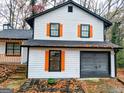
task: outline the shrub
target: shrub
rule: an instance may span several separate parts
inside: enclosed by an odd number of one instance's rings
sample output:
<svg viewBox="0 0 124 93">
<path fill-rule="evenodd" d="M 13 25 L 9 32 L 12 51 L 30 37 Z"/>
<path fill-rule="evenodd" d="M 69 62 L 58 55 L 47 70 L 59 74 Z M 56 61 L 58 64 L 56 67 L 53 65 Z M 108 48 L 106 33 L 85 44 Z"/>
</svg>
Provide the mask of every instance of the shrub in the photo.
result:
<svg viewBox="0 0 124 93">
<path fill-rule="evenodd" d="M 48 84 L 52 84 L 51 85 L 56 83 L 55 80 L 56 79 L 50 78 L 48 80 Z"/>
</svg>

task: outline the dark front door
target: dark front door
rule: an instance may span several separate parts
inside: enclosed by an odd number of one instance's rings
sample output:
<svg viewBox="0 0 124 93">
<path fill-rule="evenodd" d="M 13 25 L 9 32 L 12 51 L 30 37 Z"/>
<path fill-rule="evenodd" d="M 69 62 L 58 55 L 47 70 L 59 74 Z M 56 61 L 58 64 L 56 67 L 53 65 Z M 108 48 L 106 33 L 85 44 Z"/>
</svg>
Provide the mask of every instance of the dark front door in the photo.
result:
<svg viewBox="0 0 124 93">
<path fill-rule="evenodd" d="M 107 52 L 81 52 L 80 56 L 81 54 L 81 63 L 80 64 L 81 66 L 80 71 L 81 69 L 80 74 L 81 78 L 90 77 L 105 77 L 109 76 L 109 67 L 110 69 L 109 64 L 109 53 Z"/>
</svg>

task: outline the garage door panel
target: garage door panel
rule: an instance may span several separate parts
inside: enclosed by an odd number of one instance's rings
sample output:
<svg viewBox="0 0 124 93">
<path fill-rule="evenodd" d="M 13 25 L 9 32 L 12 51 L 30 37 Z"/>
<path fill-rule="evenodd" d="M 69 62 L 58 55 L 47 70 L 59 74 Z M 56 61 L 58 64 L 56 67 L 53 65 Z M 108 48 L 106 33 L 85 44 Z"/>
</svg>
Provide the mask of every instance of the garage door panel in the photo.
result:
<svg viewBox="0 0 124 93">
<path fill-rule="evenodd" d="M 107 66 L 109 65 L 104 66 L 98 65 L 94 65 L 90 66 L 82 66 L 83 70 L 82 68 L 81 71 L 91 71 L 92 68 L 92 71 L 98 71 L 96 70 L 101 71 L 108 71 L 108 67 Z"/>
<path fill-rule="evenodd" d="M 92 77 L 108 77 L 108 72 L 104 71 L 106 72 L 100 71 L 102 72 L 98 71 L 89 71 L 85 72 L 81 74 L 81 78 Z"/>
<path fill-rule="evenodd" d="M 109 65 L 108 61 L 109 57 L 108 59 L 108 53 L 101 53 L 97 52 L 99 53 L 91 52 L 81 52 L 81 77 L 95 77 L 108 76 L 109 74 Z"/>
</svg>

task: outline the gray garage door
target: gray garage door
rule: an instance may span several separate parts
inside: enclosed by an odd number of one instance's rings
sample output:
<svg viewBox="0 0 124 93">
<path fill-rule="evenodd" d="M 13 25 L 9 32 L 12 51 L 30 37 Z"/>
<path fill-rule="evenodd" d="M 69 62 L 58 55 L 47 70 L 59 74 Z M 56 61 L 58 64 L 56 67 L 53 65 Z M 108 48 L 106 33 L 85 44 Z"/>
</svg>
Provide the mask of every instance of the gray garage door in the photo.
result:
<svg viewBox="0 0 124 93">
<path fill-rule="evenodd" d="M 105 77 L 109 76 L 109 53 L 105 52 L 100 53 L 102 52 L 81 52 L 81 66 L 80 71 L 81 69 L 80 74 L 81 78 L 86 77 Z"/>
</svg>

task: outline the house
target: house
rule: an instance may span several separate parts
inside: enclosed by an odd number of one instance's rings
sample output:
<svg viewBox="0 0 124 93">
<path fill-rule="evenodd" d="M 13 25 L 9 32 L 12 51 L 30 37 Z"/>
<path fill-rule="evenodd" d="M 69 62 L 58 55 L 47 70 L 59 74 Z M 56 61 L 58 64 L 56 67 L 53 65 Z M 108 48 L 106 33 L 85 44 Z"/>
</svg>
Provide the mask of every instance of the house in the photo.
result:
<svg viewBox="0 0 124 93">
<path fill-rule="evenodd" d="M 21 62 L 24 63 L 26 63 L 27 59 L 26 57 L 28 56 L 25 56 L 27 51 L 25 50 L 27 49 L 23 48 L 21 50 L 21 46 L 24 42 L 25 41 L 32 38 L 32 31 L 17 29 L 12 29 L 8 27 L 11 27 L 7 24 L 5 24 L 3 25 L 3 29 L 4 30 L 0 31 L 0 64 L 21 64 Z M 21 54 L 23 57 L 23 59 L 21 59 Z"/>
<path fill-rule="evenodd" d="M 28 68 L 27 73 L 27 77 L 30 78 L 80 78 L 99 77 L 115 77 L 116 75 L 116 63 L 115 58 L 116 50 L 120 49 L 121 47 L 110 42 L 105 41 L 104 35 L 107 28 L 113 24 L 109 21 L 98 15 L 94 13 L 82 6 L 71 0 L 70 0 L 61 4 L 30 17 L 26 19 L 27 23 L 32 27 L 33 31 L 33 39 L 26 41 L 23 45 L 23 47 L 27 48 L 28 52 L 27 53 L 27 66 Z"/>
</svg>

